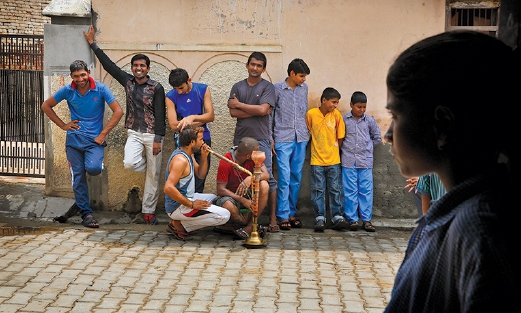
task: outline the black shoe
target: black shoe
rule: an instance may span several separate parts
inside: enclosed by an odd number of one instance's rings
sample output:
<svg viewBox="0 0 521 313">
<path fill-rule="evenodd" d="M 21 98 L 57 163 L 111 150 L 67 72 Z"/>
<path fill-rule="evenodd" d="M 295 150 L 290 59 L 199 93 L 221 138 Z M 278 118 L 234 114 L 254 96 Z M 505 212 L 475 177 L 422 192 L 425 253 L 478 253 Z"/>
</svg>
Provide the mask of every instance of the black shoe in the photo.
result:
<svg viewBox="0 0 521 313">
<path fill-rule="evenodd" d="M 340 218 L 333 224 L 332 229 L 337 230 L 348 229 L 350 225 L 342 218 Z"/>
<path fill-rule="evenodd" d="M 358 222 L 353 222 L 349 223 L 348 229 L 351 231 L 357 231 L 359 229 L 359 225 Z"/>
<path fill-rule="evenodd" d="M 325 229 L 325 222 L 323 220 L 320 220 L 316 221 L 314 229 L 315 232 L 323 232 Z"/>
</svg>

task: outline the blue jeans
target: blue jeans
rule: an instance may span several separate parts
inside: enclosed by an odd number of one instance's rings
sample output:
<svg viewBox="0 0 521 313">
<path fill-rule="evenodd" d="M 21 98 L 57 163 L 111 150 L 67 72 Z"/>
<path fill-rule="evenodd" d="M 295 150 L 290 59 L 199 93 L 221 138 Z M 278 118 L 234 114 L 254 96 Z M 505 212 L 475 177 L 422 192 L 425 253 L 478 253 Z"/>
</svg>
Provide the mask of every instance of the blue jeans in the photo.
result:
<svg viewBox="0 0 521 313">
<path fill-rule="evenodd" d="M 345 214 L 349 223 L 356 222 L 360 219 L 364 222 L 367 221 L 371 221 L 372 217 L 373 199 L 373 179 L 372 168 L 352 168 L 342 167 L 342 176 L 344 196 L 345 202 L 344 206 Z"/>
<path fill-rule="evenodd" d="M 66 138 L 66 154 L 72 177 L 72 185 L 76 204 L 80 210 L 82 218 L 93 213 L 90 203 L 87 180 L 87 174 L 94 176 L 98 175 L 103 171 L 104 167 L 103 163 L 104 157 L 104 148 L 107 144 L 98 145 L 94 140 L 81 135 L 67 133 Z"/>
<path fill-rule="evenodd" d="M 344 213 L 342 200 L 341 165 L 339 164 L 329 166 L 321 166 L 311 165 L 310 170 L 311 201 L 316 221 L 321 220 L 326 221 L 326 188 L 327 190 L 329 199 L 330 217 L 333 223 L 340 219 L 344 219 Z"/>
<path fill-rule="evenodd" d="M 298 143 L 295 138 L 293 142 L 283 142 L 275 143 L 275 150 L 277 154 L 275 158 L 277 162 L 278 174 L 277 205 L 276 216 L 281 220 L 288 220 L 290 216 L 295 216 L 297 209 L 297 204 L 300 192 L 302 176 L 302 172 L 305 160 L 306 154 L 307 141 Z"/>
</svg>

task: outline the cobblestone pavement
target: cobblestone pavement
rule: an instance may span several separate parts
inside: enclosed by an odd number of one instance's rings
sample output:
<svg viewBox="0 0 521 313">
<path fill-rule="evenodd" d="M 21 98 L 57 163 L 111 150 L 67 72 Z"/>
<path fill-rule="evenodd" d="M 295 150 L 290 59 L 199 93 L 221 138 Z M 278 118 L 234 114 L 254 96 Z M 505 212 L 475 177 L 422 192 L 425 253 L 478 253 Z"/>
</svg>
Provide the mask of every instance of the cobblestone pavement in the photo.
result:
<svg viewBox="0 0 521 313">
<path fill-rule="evenodd" d="M 295 229 L 268 234 L 266 247 L 246 248 L 242 241 L 205 229 L 197 231 L 192 241 L 182 242 L 168 235 L 162 225 L 137 228 L 133 224 L 125 227 L 105 227 L 93 230 L 77 226 L 45 228 L 32 230 L 17 229 L 16 233 L 0 235 L 0 312 L 224 312 L 228 313 L 251 312 L 329 312 L 382 312 L 389 299 L 395 275 L 402 259 L 411 231 L 379 227 L 376 233 L 339 231 L 327 229 L 324 233 L 315 233 L 310 229 Z"/>
</svg>

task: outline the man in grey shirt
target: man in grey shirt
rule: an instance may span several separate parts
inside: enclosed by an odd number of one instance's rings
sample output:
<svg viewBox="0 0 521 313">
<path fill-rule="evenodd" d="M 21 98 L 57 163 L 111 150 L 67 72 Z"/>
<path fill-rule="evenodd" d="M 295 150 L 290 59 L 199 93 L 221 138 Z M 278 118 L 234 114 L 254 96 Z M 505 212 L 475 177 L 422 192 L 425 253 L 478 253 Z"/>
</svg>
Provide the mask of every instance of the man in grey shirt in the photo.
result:
<svg viewBox="0 0 521 313">
<path fill-rule="evenodd" d="M 270 214 L 270 225 L 277 224 L 275 212 L 276 208 L 276 198 L 277 182 L 273 176 L 272 165 L 272 147 L 270 125 L 270 114 L 275 104 L 275 93 L 273 84 L 261 77 L 262 73 L 266 70 L 267 60 L 265 55 L 260 52 L 254 52 L 249 56 L 246 66 L 249 77 L 234 84 L 231 90 L 228 102 L 228 106 L 231 116 L 237 118 L 234 136 L 234 146 L 238 145 L 241 138 L 246 137 L 251 137 L 257 140 L 260 145 L 259 150 L 264 152 L 266 157 L 264 162 L 270 174 L 269 185 L 268 206 Z"/>
</svg>

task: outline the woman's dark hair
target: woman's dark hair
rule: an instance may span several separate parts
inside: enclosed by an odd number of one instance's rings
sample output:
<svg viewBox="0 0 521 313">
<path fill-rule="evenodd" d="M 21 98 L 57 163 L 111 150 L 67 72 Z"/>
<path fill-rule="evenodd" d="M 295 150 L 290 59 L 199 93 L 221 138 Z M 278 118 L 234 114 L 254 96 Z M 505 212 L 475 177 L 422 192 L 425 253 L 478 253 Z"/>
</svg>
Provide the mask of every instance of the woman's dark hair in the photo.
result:
<svg viewBox="0 0 521 313">
<path fill-rule="evenodd" d="M 386 80 L 388 89 L 397 100 L 397 112 L 413 112 L 412 116 L 432 123 L 436 118 L 435 111 L 441 107 L 448 108 L 454 117 L 454 128 L 451 133 L 453 154 L 471 149 L 477 155 L 471 161 L 482 166 L 492 160 L 496 163 L 500 153 L 508 156 L 513 161 L 516 140 L 518 136 L 517 117 L 514 113 L 520 104 L 519 90 L 521 85 L 519 59 L 509 46 L 494 37 L 482 33 L 470 31 L 452 31 L 439 34 L 420 41 L 401 53 L 390 68 Z"/>
</svg>

